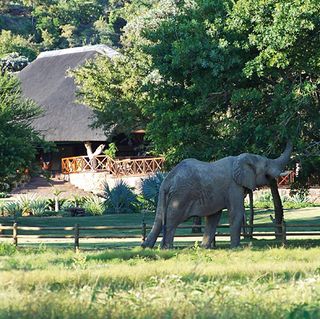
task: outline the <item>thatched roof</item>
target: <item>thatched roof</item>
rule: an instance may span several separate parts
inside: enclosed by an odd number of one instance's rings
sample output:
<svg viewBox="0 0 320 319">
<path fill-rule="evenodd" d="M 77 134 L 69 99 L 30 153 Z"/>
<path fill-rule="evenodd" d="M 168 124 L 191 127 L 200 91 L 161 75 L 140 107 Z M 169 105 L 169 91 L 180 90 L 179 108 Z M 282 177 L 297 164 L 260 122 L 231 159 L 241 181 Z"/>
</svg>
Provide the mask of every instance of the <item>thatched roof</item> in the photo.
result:
<svg viewBox="0 0 320 319">
<path fill-rule="evenodd" d="M 76 103 L 76 87 L 73 79 L 67 75 L 67 70 L 76 68 L 87 60 L 91 59 L 98 54 L 105 54 L 111 58 L 118 53 L 105 45 L 97 45 L 84 47 L 50 51 L 41 53 L 38 58 L 25 68 L 18 75 L 22 84 L 22 89 L 25 96 L 33 100 L 45 110 L 43 116 L 34 121 L 34 128 L 42 133 L 46 140 L 58 142 L 101 141 L 107 140 L 103 131 L 99 129 L 93 129 L 88 126 L 92 123 L 93 112 L 87 106 Z"/>
</svg>

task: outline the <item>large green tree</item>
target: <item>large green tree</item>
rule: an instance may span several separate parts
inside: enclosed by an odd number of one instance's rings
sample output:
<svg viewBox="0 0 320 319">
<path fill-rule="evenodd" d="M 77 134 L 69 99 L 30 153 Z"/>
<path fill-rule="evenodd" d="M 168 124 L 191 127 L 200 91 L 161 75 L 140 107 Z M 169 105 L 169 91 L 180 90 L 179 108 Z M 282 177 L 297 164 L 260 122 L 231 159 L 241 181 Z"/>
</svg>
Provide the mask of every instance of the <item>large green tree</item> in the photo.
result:
<svg viewBox="0 0 320 319">
<path fill-rule="evenodd" d="M 2 31 L 0 38 L 0 56 L 3 52 L 9 54 L 16 52 L 20 55 L 26 56 L 31 62 L 39 51 L 101 43 L 116 46 L 119 44 L 120 30 L 123 25 L 125 20 L 118 13 L 127 1 L 107 0 L 46 0 L 42 1 L 38 0 L 20 0 L 16 1 L 0 1 L 0 31 Z"/>
<path fill-rule="evenodd" d="M 180 1 L 164 0 L 146 5 L 143 1 L 136 0 L 124 7 L 127 14 L 127 23 L 122 38 L 123 52 L 122 63 L 105 60 L 101 68 L 101 61 L 88 65 L 86 71 L 78 74 L 77 78 L 84 101 L 97 111 L 98 123 L 127 123 L 127 128 L 147 122 L 147 138 L 151 141 L 154 151 L 165 155 L 169 166 L 187 157 L 209 160 L 245 152 L 260 153 L 271 157 L 279 154 L 287 140 L 291 140 L 295 147 L 296 160 L 300 162 L 301 169 L 296 182 L 306 188 L 312 176 L 319 181 L 320 114 L 319 110 L 320 84 L 320 44 L 318 37 L 320 30 L 320 2 L 315 0 L 302 1 L 262 0 L 190 0 Z M 276 219 L 279 224 L 282 220 L 282 207 L 276 184 L 274 180 L 271 184 L 277 214 Z M 105 79 L 104 85 L 98 86 L 99 79 Z"/>
<path fill-rule="evenodd" d="M 0 190 L 8 190 L 12 187 L 14 182 L 19 181 L 19 179 L 24 173 L 26 169 L 31 167 L 32 162 L 35 158 L 36 148 L 39 144 L 40 140 L 34 131 L 31 126 L 31 121 L 40 114 L 40 109 L 32 102 L 22 97 L 19 80 L 14 76 L 5 74 L 0 76 Z"/>
<path fill-rule="evenodd" d="M 101 122 L 116 122 L 121 114 L 121 122 L 130 124 L 147 121 L 147 134 L 157 152 L 165 154 L 171 163 L 191 156 L 206 160 L 246 151 L 260 152 L 270 156 L 279 154 L 285 140 L 292 139 L 301 160 L 307 163 L 313 153 L 312 147 L 319 139 L 319 42 L 317 38 L 320 26 L 318 13 L 320 4 L 316 1 L 288 1 L 272 0 L 262 1 L 244 0 L 232 1 L 226 0 L 210 1 L 206 0 L 178 1 L 163 0 L 146 5 L 143 1 L 134 1 L 125 7 L 128 21 L 122 37 L 123 55 L 120 62 L 100 59 L 96 65 L 90 64 L 78 78 L 78 82 L 82 87 L 81 92 L 85 102 L 97 110 Z M 129 109 L 118 107 L 123 100 L 130 105 Z M 307 148 L 309 156 L 303 156 Z"/>
</svg>

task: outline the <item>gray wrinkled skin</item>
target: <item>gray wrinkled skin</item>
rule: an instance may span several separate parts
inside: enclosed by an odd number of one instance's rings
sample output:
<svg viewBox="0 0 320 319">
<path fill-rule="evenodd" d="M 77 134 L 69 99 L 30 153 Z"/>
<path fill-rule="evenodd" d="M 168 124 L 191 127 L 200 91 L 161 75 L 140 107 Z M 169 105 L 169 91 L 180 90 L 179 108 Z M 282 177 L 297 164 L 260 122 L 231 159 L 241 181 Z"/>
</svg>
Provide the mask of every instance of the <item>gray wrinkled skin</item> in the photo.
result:
<svg viewBox="0 0 320 319">
<path fill-rule="evenodd" d="M 177 226 L 184 221 L 193 216 L 199 216 L 204 217 L 206 222 L 203 239 L 202 246 L 207 248 L 211 247 L 220 218 L 222 209 L 228 208 L 231 239 L 231 248 L 239 246 L 241 226 L 245 212 L 244 203 L 245 189 L 255 189 L 269 184 L 269 179 L 278 177 L 289 160 L 293 145 L 289 142 L 284 152 L 278 159 L 271 159 L 261 156 L 247 153 L 236 156 L 227 157 L 214 162 L 202 162 L 195 159 L 186 159 L 179 163 L 167 176 L 161 184 L 156 215 L 153 227 L 142 247 L 153 247 L 164 223 L 166 227 L 166 232 L 161 244 L 162 248 L 171 248 L 173 244 L 174 234 Z"/>
</svg>

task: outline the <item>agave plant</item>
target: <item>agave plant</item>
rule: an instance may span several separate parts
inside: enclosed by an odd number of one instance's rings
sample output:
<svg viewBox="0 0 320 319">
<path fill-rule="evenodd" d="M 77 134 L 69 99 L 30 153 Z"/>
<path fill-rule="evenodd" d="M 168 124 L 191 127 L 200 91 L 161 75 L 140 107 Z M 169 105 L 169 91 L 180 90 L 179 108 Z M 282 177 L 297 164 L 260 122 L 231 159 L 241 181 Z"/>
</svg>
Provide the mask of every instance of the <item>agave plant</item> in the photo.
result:
<svg viewBox="0 0 320 319">
<path fill-rule="evenodd" d="M 91 197 L 87 197 L 82 206 L 88 214 L 93 215 L 101 215 L 103 214 L 105 209 L 104 205 L 104 201 L 99 197 L 97 196 L 93 196 Z"/>
<path fill-rule="evenodd" d="M 143 196 L 143 198 L 147 201 L 148 205 L 151 209 L 155 209 L 157 205 L 159 192 L 161 184 L 164 179 L 166 175 L 165 173 L 157 172 L 155 175 L 141 180 L 141 192 Z"/>
<path fill-rule="evenodd" d="M 19 206 L 22 212 L 22 215 L 28 215 L 32 214 L 31 210 L 30 205 L 32 202 L 37 200 L 39 198 L 34 194 L 30 194 L 32 195 L 22 195 L 17 198 L 17 203 Z"/>
<path fill-rule="evenodd" d="M 110 189 L 110 188 L 106 181 L 104 184 L 104 190 L 102 195 L 105 199 L 105 205 L 107 213 L 132 213 L 137 211 L 138 201 L 137 197 L 130 186 L 125 183 L 125 182 L 121 180 L 117 182 L 114 188 Z"/>
<path fill-rule="evenodd" d="M 45 212 L 48 208 L 48 202 L 44 199 L 36 199 L 31 202 L 29 206 L 30 211 L 33 216 L 41 216 L 45 215 Z"/>
<path fill-rule="evenodd" d="M 63 203 L 61 208 L 64 209 L 72 208 L 77 207 L 83 207 L 83 206 L 87 200 L 87 196 L 82 196 L 74 195 L 73 197 L 68 199 Z"/>
<path fill-rule="evenodd" d="M 18 217 L 22 215 L 22 209 L 18 202 L 7 202 L 3 204 L 1 210 L 3 215 L 13 216 L 14 218 Z"/>
</svg>

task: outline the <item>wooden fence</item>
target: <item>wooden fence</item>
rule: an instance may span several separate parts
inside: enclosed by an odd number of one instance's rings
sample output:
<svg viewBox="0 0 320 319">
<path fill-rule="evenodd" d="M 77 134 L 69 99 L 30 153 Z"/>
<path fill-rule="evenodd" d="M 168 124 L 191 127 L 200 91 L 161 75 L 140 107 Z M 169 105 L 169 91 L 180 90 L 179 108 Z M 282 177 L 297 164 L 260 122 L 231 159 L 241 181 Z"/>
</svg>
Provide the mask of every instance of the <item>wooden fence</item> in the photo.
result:
<svg viewBox="0 0 320 319">
<path fill-rule="evenodd" d="M 164 157 L 152 157 L 136 158 L 136 157 L 120 159 L 113 159 L 105 155 L 100 155 L 102 156 L 97 156 L 90 160 L 88 156 L 80 156 L 76 157 L 62 158 L 62 173 L 67 174 L 92 171 L 95 172 L 106 172 L 112 175 L 117 177 L 122 176 L 130 176 L 147 175 L 163 169 Z"/>
<path fill-rule="evenodd" d="M 17 246 L 18 244 L 18 239 L 28 238 L 65 239 L 74 239 L 74 247 L 77 251 L 80 246 L 80 239 L 103 239 L 140 238 L 142 242 L 146 239 L 147 231 L 151 229 L 151 226 L 143 222 L 142 225 L 130 226 L 91 226 L 93 227 L 80 226 L 76 224 L 72 227 L 43 227 L 21 226 L 15 223 L 11 226 L 6 226 L 0 225 L 0 238 L 12 238 L 13 244 Z M 320 236 L 320 224 L 288 224 L 284 221 L 281 225 L 271 224 L 259 224 L 251 226 L 247 225 L 243 225 L 241 234 L 244 238 L 265 237 L 277 237 L 281 239 L 282 244 L 286 244 L 287 237 L 296 236 Z M 111 230 L 140 230 L 140 235 L 136 234 L 106 234 L 86 235 L 81 232 L 86 231 L 94 231 L 98 232 Z M 222 224 L 217 227 L 216 237 L 230 237 L 229 233 L 218 231 L 221 229 L 225 229 L 229 228 L 229 224 Z M 32 234 L 21 234 L 20 231 L 30 231 L 34 232 L 53 231 L 60 233 L 60 234 L 40 234 L 36 235 Z M 205 225 L 183 225 L 178 227 L 178 229 L 203 229 Z M 197 237 L 202 236 L 201 232 L 197 233 L 181 234 L 176 234 L 175 237 Z M 61 234 L 61 232 L 71 231 L 71 234 Z M 4 234 L 4 232 L 8 232 L 9 230 L 10 234 Z M 314 227 L 319 231 L 313 231 Z M 287 229 L 291 227 L 291 231 Z M 255 232 L 254 230 L 259 230 Z"/>
</svg>

